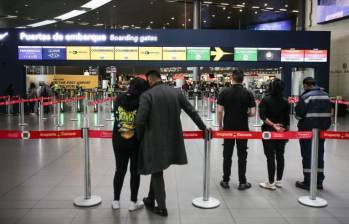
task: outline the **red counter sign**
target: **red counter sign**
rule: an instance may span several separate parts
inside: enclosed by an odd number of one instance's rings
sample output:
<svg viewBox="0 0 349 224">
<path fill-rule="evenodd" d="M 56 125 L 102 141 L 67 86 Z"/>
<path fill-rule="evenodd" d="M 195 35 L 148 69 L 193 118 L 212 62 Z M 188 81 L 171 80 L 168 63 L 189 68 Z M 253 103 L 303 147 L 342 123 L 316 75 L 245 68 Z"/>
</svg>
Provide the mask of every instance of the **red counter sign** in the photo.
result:
<svg viewBox="0 0 349 224">
<path fill-rule="evenodd" d="M 281 53 L 281 61 L 284 62 L 303 62 L 304 60 L 304 50 L 282 50 Z"/>
<path fill-rule="evenodd" d="M 305 54 L 304 59 L 305 62 L 327 62 L 327 50 L 305 50 Z"/>
<path fill-rule="evenodd" d="M 320 134 L 320 138 L 323 139 L 333 139 L 344 140 L 348 140 L 349 138 L 349 132 L 344 132 L 328 131 L 321 131 Z"/>
</svg>

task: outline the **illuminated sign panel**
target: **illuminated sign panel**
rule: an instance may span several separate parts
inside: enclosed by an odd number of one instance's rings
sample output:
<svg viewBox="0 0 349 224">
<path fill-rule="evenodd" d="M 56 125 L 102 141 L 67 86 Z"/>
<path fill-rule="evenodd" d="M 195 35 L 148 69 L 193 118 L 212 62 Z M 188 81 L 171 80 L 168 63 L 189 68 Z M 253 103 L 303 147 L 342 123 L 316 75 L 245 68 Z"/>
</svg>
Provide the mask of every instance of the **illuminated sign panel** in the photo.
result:
<svg viewBox="0 0 349 224">
<path fill-rule="evenodd" d="M 66 60 L 66 47 L 56 46 L 44 46 L 42 50 L 42 56 L 43 60 Z"/>
<path fill-rule="evenodd" d="M 257 61 L 257 48 L 235 48 L 234 60 L 237 61 Z"/>
<path fill-rule="evenodd" d="M 210 47 L 187 47 L 187 60 L 190 61 L 210 61 Z"/>
<path fill-rule="evenodd" d="M 38 46 L 19 46 L 18 49 L 18 59 L 21 60 L 42 60 L 42 47 Z"/>
<path fill-rule="evenodd" d="M 114 60 L 114 47 L 91 47 L 91 60 Z"/>
<path fill-rule="evenodd" d="M 258 48 L 258 61 L 281 61 L 281 48 Z"/>
<path fill-rule="evenodd" d="M 71 46 L 67 47 L 67 60 L 90 60 L 90 47 L 73 46 L 69 47 Z"/>
<path fill-rule="evenodd" d="M 162 60 L 162 47 L 139 47 L 139 60 L 154 60 L 154 61 L 158 60 Z"/>
<path fill-rule="evenodd" d="M 163 47 L 163 60 L 166 60 L 170 61 L 174 60 L 174 61 L 178 60 L 185 61 L 186 59 L 186 47 Z"/>
<path fill-rule="evenodd" d="M 115 60 L 138 60 L 139 58 L 139 56 L 138 47 L 115 47 Z"/>
<path fill-rule="evenodd" d="M 284 62 L 304 62 L 304 50 L 296 50 L 293 49 L 289 50 L 282 50 L 281 53 L 281 61 Z"/>
<path fill-rule="evenodd" d="M 304 59 L 305 62 L 327 62 L 327 50 L 305 50 L 305 54 Z"/>
<path fill-rule="evenodd" d="M 227 47 L 214 47 L 212 48 L 211 49 L 211 61 L 233 61 L 234 49 L 235 48 Z"/>
</svg>

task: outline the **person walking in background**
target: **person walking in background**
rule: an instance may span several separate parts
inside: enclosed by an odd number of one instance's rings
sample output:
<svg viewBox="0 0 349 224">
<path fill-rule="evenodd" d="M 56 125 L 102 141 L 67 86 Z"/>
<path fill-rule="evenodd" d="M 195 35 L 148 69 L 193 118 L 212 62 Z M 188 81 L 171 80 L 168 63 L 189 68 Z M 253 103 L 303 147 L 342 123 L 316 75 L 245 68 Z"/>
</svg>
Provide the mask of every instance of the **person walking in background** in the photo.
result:
<svg viewBox="0 0 349 224">
<path fill-rule="evenodd" d="M 260 117 L 263 122 L 262 128 L 261 128 L 263 132 L 283 132 L 289 130 L 290 120 L 290 106 L 287 99 L 283 98 L 283 92 L 285 87 L 285 83 L 279 79 L 274 79 L 269 86 L 268 95 L 263 98 L 259 106 L 260 110 Z M 282 180 L 284 168 L 284 154 L 285 150 L 286 140 L 263 140 L 264 153 L 267 159 L 268 177 L 268 181 L 262 183 L 261 182 L 259 186 L 263 188 L 272 190 L 276 190 L 276 187 L 282 188 Z M 275 167 L 277 167 L 276 170 L 276 182 L 275 179 Z M 277 164 L 275 166 L 275 159 Z"/>
<path fill-rule="evenodd" d="M 222 90 L 218 97 L 217 106 L 217 120 L 220 130 L 231 131 L 249 131 L 248 122 L 248 117 L 255 116 L 256 110 L 256 106 L 255 99 L 252 93 L 243 87 L 244 73 L 239 70 L 234 70 L 232 76 L 232 87 L 229 87 Z M 238 190 L 244 190 L 250 188 L 251 184 L 247 182 L 246 176 L 247 156 L 247 140 L 230 140 L 224 139 L 223 162 L 223 179 L 219 184 L 224 188 L 230 188 L 229 183 L 231 174 L 232 158 L 235 142 L 237 146 L 238 162 L 239 183 Z M 224 111 L 224 120 L 222 126 L 223 115 Z"/>
<path fill-rule="evenodd" d="M 127 93 L 122 94 L 116 98 L 114 114 L 115 118 L 112 140 L 116 164 L 116 170 L 113 183 L 114 189 L 114 199 L 112 202 L 112 209 L 120 209 L 120 196 L 129 161 L 130 161 L 130 174 L 131 202 L 129 206 L 129 211 L 134 211 L 144 207 L 143 202 L 137 199 L 140 182 L 140 176 L 138 173 L 138 165 L 139 143 L 136 136 L 135 129 L 135 120 L 137 111 L 139 104 L 139 96 L 147 89 L 147 85 L 146 81 L 138 78 L 131 80 Z"/>
<path fill-rule="evenodd" d="M 327 130 L 331 125 L 331 104 L 330 99 L 328 93 L 324 92 L 320 87 L 316 85 L 316 81 L 311 77 L 308 77 L 303 80 L 303 84 L 304 92 L 300 97 L 295 109 L 296 117 L 299 121 L 298 126 L 299 131 L 310 131 L 315 128 L 322 130 Z M 308 190 L 310 189 L 311 159 L 311 155 L 312 141 L 307 139 L 301 139 L 300 142 L 302 160 L 304 180 L 296 182 L 296 187 Z M 321 190 L 323 189 L 324 171 L 324 139 L 319 139 L 318 156 L 318 167 L 317 188 Z"/>
<path fill-rule="evenodd" d="M 28 99 L 32 99 L 37 98 L 36 86 L 35 83 L 31 82 L 29 86 L 28 92 L 27 95 Z M 36 102 L 29 102 L 29 113 L 34 113 L 35 111 L 35 106 Z"/>
<path fill-rule="evenodd" d="M 155 70 L 150 70 L 146 75 L 150 89 L 143 93 L 140 99 L 140 105 L 137 113 L 136 124 L 138 137 L 141 142 L 139 164 L 139 172 L 144 175 L 151 174 L 151 180 L 148 197 L 143 199 L 143 201 L 147 209 L 156 214 L 162 216 L 167 216 L 165 185 L 163 175 L 163 171 L 173 164 L 182 165 L 187 164 L 187 160 L 180 118 L 182 108 L 201 130 L 206 130 L 206 127 L 198 114 L 189 102 L 180 89 L 176 89 L 162 83 L 160 73 Z M 157 207 L 155 207 L 155 200 L 157 203 Z"/>
</svg>

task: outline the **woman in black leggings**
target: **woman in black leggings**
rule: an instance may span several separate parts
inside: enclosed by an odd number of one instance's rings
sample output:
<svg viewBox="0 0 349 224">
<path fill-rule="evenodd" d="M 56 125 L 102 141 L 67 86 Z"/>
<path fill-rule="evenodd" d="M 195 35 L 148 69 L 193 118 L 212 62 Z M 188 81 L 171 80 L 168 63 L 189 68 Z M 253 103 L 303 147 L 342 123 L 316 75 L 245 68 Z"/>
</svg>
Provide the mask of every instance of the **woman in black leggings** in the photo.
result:
<svg viewBox="0 0 349 224">
<path fill-rule="evenodd" d="M 287 100 L 283 96 L 283 91 L 285 86 L 284 82 L 279 79 L 274 79 L 269 86 L 269 94 L 263 98 L 259 106 L 260 110 L 260 117 L 263 121 L 262 130 L 264 132 L 283 132 L 289 129 L 290 121 L 290 106 Z M 282 188 L 282 184 L 281 182 L 283 174 L 284 168 L 284 155 L 286 140 L 263 140 L 264 153 L 267 159 L 268 175 L 269 177 L 267 182 L 260 183 L 260 187 L 271 190 L 276 190 L 276 187 Z M 277 177 L 275 182 L 275 166 L 276 170 Z M 274 164 L 276 159 L 276 165 Z"/>
<path fill-rule="evenodd" d="M 129 211 L 134 211 L 144 207 L 143 202 L 137 200 L 138 191 L 140 183 L 140 177 L 137 166 L 138 158 L 139 143 L 137 140 L 135 130 L 135 119 L 139 104 L 140 95 L 147 89 L 147 85 L 146 81 L 138 78 L 131 80 L 127 93 L 118 96 L 115 101 L 114 113 L 115 119 L 113 131 L 113 136 L 112 140 L 116 163 L 116 170 L 114 178 L 114 199 L 112 202 L 112 209 L 120 209 L 120 195 L 129 161 L 130 161 L 130 174 L 131 202 L 129 206 Z"/>
</svg>

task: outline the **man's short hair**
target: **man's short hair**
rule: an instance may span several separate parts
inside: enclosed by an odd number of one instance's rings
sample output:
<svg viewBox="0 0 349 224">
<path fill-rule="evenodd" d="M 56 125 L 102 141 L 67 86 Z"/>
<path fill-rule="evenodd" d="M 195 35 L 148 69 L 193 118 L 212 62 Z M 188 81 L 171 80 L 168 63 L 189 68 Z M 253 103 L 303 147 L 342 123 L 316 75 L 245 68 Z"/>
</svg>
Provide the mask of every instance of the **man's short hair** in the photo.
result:
<svg viewBox="0 0 349 224">
<path fill-rule="evenodd" d="M 242 70 L 234 70 L 232 74 L 232 77 L 234 81 L 238 83 L 242 83 L 244 80 L 244 74 Z"/>
<path fill-rule="evenodd" d="M 308 86 L 315 86 L 316 84 L 316 82 L 314 78 L 310 77 L 306 77 L 303 81 L 303 85 L 304 84 Z"/>
<path fill-rule="evenodd" d="M 151 77 L 155 77 L 161 79 L 161 75 L 160 75 L 159 71 L 155 70 L 151 70 L 147 72 L 146 75 L 147 78 L 151 76 Z"/>
</svg>

